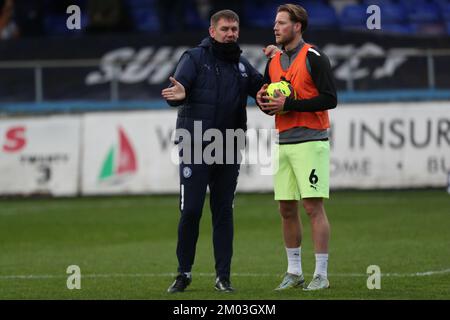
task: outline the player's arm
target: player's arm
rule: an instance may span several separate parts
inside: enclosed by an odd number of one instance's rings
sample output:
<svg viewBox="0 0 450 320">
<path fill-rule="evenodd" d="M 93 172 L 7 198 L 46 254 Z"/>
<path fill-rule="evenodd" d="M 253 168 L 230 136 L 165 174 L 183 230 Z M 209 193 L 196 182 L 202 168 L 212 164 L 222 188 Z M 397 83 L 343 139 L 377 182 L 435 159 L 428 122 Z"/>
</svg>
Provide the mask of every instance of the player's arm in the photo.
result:
<svg viewBox="0 0 450 320">
<path fill-rule="evenodd" d="M 267 85 L 271 82 L 269 74 L 269 66 L 271 61 L 271 57 L 267 63 L 265 69 L 264 76 L 263 74 L 262 80 L 258 88 L 258 90 L 256 94 L 256 103 L 258 107 L 262 110 L 261 107 L 261 103 L 265 102 L 264 101 L 264 96 L 266 95 L 266 91 Z"/>
<path fill-rule="evenodd" d="M 274 45 L 269 45 L 262 49 L 265 56 L 267 57 L 268 61 L 265 68 L 264 76 L 263 76 L 251 66 L 250 77 L 250 81 L 251 81 L 248 94 L 252 97 L 256 99 L 258 92 L 264 84 L 270 84 L 270 79 L 268 73 L 268 68 L 271 60 L 280 49 Z M 256 102 L 258 106 L 258 101 L 256 101 Z"/>
<path fill-rule="evenodd" d="M 337 104 L 337 95 L 332 73 L 331 66 L 328 57 L 322 52 L 315 48 L 308 50 L 307 57 L 310 67 L 310 74 L 319 94 L 315 98 L 298 100 L 291 98 L 286 98 L 283 109 L 284 111 L 313 112 L 322 111 L 335 108 Z"/>
<path fill-rule="evenodd" d="M 271 82 L 271 80 L 269 74 L 269 67 L 272 60 L 272 58 L 270 58 L 267 62 L 264 73 L 263 78 L 263 84 L 270 84 Z"/>
<path fill-rule="evenodd" d="M 189 54 L 185 53 L 180 59 L 175 72 L 174 76 L 170 78 L 171 84 L 168 88 L 162 90 L 161 94 L 166 101 L 169 105 L 174 107 L 182 105 L 185 101 L 188 96 L 189 92 L 194 81 L 197 73 L 195 64 L 193 60 Z"/>
<path fill-rule="evenodd" d="M 254 67 L 249 64 L 250 68 L 249 73 L 249 78 L 248 95 L 255 99 L 256 99 L 256 97 L 257 93 L 263 84 L 263 77 Z"/>
</svg>

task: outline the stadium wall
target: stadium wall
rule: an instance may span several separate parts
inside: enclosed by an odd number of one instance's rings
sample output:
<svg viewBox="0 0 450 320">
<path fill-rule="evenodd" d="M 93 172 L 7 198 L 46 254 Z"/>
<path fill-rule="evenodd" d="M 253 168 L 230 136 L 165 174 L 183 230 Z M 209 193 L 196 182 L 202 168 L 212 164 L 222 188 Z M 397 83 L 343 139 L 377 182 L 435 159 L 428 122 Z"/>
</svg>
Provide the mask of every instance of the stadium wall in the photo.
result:
<svg viewBox="0 0 450 320">
<path fill-rule="evenodd" d="M 207 34 L 204 30 L 200 32 L 160 36 L 143 34 L 75 37 L 69 39 L 65 37 L 33 38 L 14 41 L 0 41 L 0 113 L 40 112 L 95 111 L 118 109 L 118 104 L 144 109 L 161 107 L 160 91 L 169 84 L 168 78 L 173 74 L 180 57 L 186 49 L 197 45 Z M 405 101 L 450 99 L 450 37 L 402 37 L 373 32 L 311 31 L 305 35 L 305 39 L 320 48 L 330 59 L 334 78 L 341 102 Z M 264 72 L 267 60 L 261 51 L 263 47 L 274 41 L 273 29 L 241 30 L 240 44 L 243 54 L 260 72 Z"/>
<path fill-rule="evenodd" d="M 141 111 L 104 112 L 45 117 L 17 117 L 0 119 L 0 195 L 22 195 L 45 194 L 60 196 L 111 194 L 153 194 L 178 192 L 177 150 L 171 141 L 177 111 L 169 108 L 165 110 Z M 442 187 L 447 186 L 447 176 L 450 169 L 450 108 L 447 102 L 366 104 L 341 105 L 330 113 L 332 121 L 331 136 L 331 188 L 336 189 L 344 188 L 361 189 Z M 248 114 L 250 139 L 258 141 L 244 159 L 238 186 L 240 192 L 263 192 L 272 190 L 272 179 L 269 162 L 270 134 L 259 129 L 273 128 L 273 118 L 265 115 L 256 108 L 250 106 Z M 256 161 L 260 164 L 251 164 Z"/>
</svg>

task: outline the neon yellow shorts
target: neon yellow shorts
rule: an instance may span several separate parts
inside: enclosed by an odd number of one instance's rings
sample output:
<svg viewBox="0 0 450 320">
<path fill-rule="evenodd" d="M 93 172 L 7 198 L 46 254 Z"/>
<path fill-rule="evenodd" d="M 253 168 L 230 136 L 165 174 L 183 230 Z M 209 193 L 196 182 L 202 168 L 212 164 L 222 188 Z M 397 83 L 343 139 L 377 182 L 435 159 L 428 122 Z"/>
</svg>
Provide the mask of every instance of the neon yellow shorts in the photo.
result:
<svg viewBox="0 0 450 320">
<path fill-rule="evenodd" d="M 275 151 L 275 156 L 278 156 L 278 168 L 274 174 L 274 182 L 275 200 L 300 200 L 300 198 L 329 198 L 329 174 L 330 150 L 329 141 L 312 141 L 302 143 L 277 145 Z"/>
</svg>

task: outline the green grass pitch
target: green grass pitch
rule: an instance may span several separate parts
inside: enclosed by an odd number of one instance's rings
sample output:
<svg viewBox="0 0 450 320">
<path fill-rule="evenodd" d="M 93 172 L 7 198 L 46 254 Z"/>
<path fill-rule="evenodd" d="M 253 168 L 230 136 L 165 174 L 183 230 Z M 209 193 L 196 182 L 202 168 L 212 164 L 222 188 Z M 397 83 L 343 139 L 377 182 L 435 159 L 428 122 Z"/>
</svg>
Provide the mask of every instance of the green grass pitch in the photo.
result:
<svg viewBox="0 0 450 320">
<path fill-rule="evenodd" d="M 193 273 L 193 281 L 185 293 L 170 295 L 165 291 L 173 280 L 177 264 L 175 253 L 178 216 L 178 196 L 132 196 L 67 199 L 0 199 L 0 299 L 245 299 L 450 299 L 450 196 L 442 190 L 420 191 L 333 192 L 330 200 L 326 201 L 326 208 L 331 225 L 329 272 L 331 289 L 318 292 L 304 292 L 300 290 L 281 292 L 274 291 L 286 269 L 286 260 L 277 205 L 271 194 L 237 194 L 234 213 L 235 225 L 234 252 L 232 267 L 232 282 L 237 291 L 231 294 L 214 292 L 214 266 L 211 236 L 211 217 L 207 201 L 204 210 Z M 301 216 L 304 226 L 302 260 L 307 282 L 314 270 L 314 259 L 309 221 L 303 210 Z M 69 265 L 78 265 L 81 269 L 81 290 L 68 290 L 66 284 L 68 275 L 65 271 Z M 370 265 L 379 265 L 382 273 L 380 290 L 368 290 L 366 269 Z"/>
</svg>

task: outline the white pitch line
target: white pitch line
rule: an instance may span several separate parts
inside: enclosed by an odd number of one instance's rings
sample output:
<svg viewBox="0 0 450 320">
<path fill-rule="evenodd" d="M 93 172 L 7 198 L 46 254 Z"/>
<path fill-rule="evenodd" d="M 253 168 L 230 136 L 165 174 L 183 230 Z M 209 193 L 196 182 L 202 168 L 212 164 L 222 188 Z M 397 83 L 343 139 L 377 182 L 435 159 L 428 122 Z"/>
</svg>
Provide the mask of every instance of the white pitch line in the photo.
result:
<svg viewBox="0 0 450 320">
<path fill-rule="evenodd" d="M 81 278 L 133 278 L 156 277 L 172 277 L 176 276 L 176 273 L 144 273 L 140 274 L 124 273 L 113 273 L 111 274 L 81 274 Z M 450 268 L 442 270 L 411 273 L 386 273 L 380 275 L 383 277 L 417 277 L 430 276 L 450 273 Z M 47 275 L 43 274 L 41 275 L 0 275 L 0 280 L 13 280 L 28 279 L 32 280 L 37 279 L 55 279 L 66 278 L 70 275 Z M 281 274 L 257 273 L 232 273 L 231 277 L 278 277 L 283 275 Z M 329 277 L 367 277 L 371 274 L 357 273 L 328 273 Z M 194 276 L 207 277 L 214 277 L 215 273 L 194 273 Z M 311 275 L 306 273 L 305 273 L 305 275 Z"/>
</svg>

